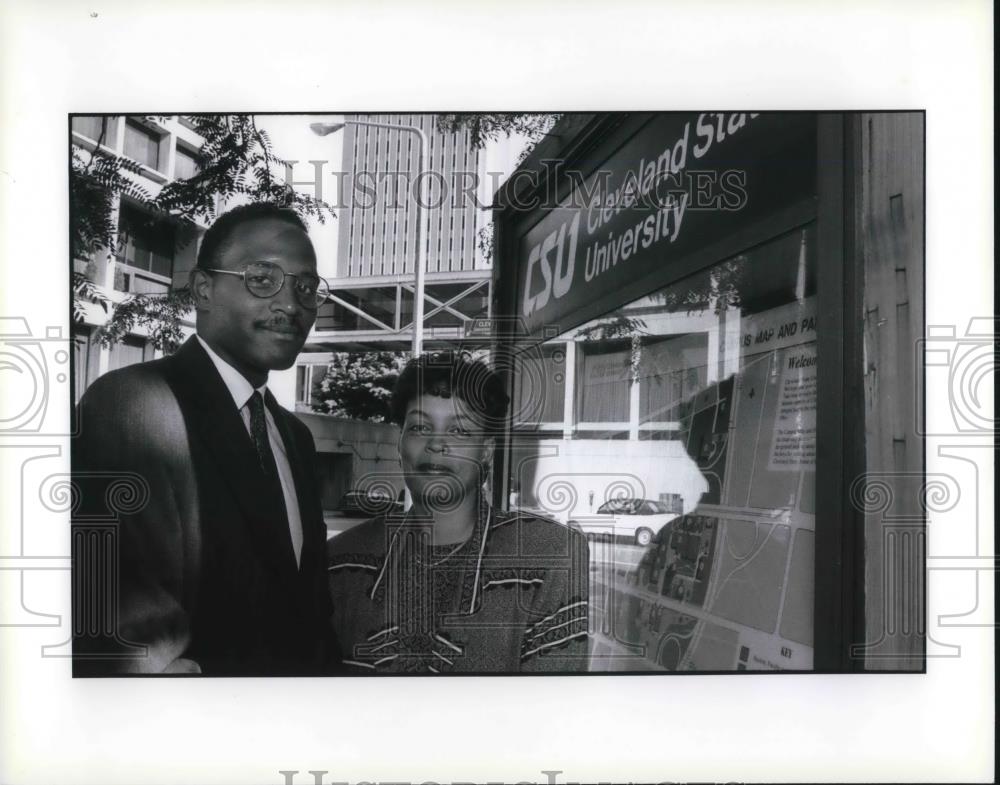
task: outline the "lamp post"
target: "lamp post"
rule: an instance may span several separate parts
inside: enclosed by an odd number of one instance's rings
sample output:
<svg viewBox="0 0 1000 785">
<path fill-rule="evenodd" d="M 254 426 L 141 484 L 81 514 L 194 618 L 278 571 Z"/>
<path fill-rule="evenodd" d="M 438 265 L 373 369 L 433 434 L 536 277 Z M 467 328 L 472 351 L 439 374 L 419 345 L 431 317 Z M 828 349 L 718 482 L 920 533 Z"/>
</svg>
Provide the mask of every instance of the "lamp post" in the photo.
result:
<svg viewBox="0 0 1000 785">
<path fill-rule="evenodd" d="M 426 252 L 423 238 L 424 212 L 426 208 L 426 174 L 429 170 L 428 147 L 425 133 L 417 126 L 354 120 L 346 120 L 340 123 L 312 123 L 309 128 L 318 135 L 325 136 L 343 129 L 347 125 L 374 127 L 413 133 L 417 136 L 420 165 L 416 228 L 417 252 L 415 262 L 414 285 L 414 301 L 412 351 L 413 358 L 418 356 L 422 353 L 424 310 L 424 278 L 426 263 Z"/>
</svg>

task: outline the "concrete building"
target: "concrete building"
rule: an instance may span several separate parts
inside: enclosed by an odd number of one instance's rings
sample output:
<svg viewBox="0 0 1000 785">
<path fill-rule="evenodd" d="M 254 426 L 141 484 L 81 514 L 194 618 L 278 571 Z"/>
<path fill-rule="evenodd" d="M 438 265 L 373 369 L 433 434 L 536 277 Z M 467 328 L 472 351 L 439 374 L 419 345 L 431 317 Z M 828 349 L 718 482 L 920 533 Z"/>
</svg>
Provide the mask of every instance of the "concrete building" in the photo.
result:
<svg viewBox="0 0 1000 785">
<path fill-rule="evenodd" d="M 482 250 L 491 220 L 490 201 L 492 190 L 486 163 L 497 169 L 497 147 L 480 150 L 471 146 L 467 130 L 447 135 L 436 130 L 436 116 L 429 114 L 345 115 L 339 202 L 346 206 L 338 212 L 338 241 L 332 301 L 321 308 L 315 328 L 300 359 L 296 387 L 296 404 L 308 411 L 311 388 L 333 352 L 408 351 L 412 342 L 418 221 L 422 222 L 421 241 L 425 246 L 424 341 L 425 349 L 441 348 L 466 339 L 474 319 L 491 316 L 491 259 Z M 429 172 L 426 176 L 426 201 L 422 207 L 419 196 L 421 166 L 417 134 L 387 128 L 352 125 L 354 121 L 418 127 L 427 136 Z"/>
<path fill-rule="evenodd" d="M 334 352 L 409 351 L 412 342 L 418 220 L 425 249 L 424 348 L 442 348 L 468 339 L 476 320 L 491 315 L 492 266 L 489 252 L 490 200 L 525 143 L 517 138 L 478 149 L 471 145 L 468 132 L 445 134 L 436 131 L 436 117 L 430 114 L 345 115 L 342 159 L 336 176 L 341 193 L 325 195 L 328 202 L 337 205 L 335 258 L 320 244 L 319 272 L 331 282 L 335 296 L 319 310 L 317 321 L 295 368 L 269 374 L 269 387 L 282 406 L 295 409 L 313 433 L 319 453 L 325 509 L 333 509 L 343 494 L 364 480 L 401 489 L 395 427 L 316 414 L 311 407 L 311 392 Z M 72 261 L 75 271 L 85 274 L 108 299 L 111 310 L 132 294 L 161 293 L 185 285 L 206 226 L 170 223 L 150 214 L 136 201 L 121 197 L 113 206 L 118 245 Z M 152 198 L 171 180 L 190 177 L 199 170 L 198 152 L 204 142 L 186 117 L 93 116 L 72 117 L 71 144 L 86 162 L 96 149 L 135 160 L 140 170 L 132 179 Z M 99 304 L 84 302 L 84 320 L 74 325 L 75 401 L 102 373 L 159 356 L 143 326 L 111 348 L 101 346 L 95 334 L 110 316 Z M 427 202 L 418 203 L 421 166 L 416 134 L 350 124 L 354 120 L 421 128 L 428 141 Z M 281 117 L 283 135 L 290 136 L 289 127 L 307 126 L 309 117 Z M 185 316 L 183 332 L 193 333 L 193 314 Z M 274 172 L 299 187 L 316 185 L 294 182 L 289 172 Z M 217 213 L 233 205 L 217 203 Z"/>
<path fill-rule="evenodd" d="M 72 259 L 73 271 L 84 274 L 109 300 L 108 312 L 97 303 L 82 302 L 83 321 L 73 324 L 74 378 L 74 399 L 77 403 L 89 384 L 105 372 L 157 357 L 145 327 L 139 326 L 123 342 L 104 348 L 94 334 L 107 321 L 114 308 L 132 294 L 166 293 L 173 286 L 182 286 L 195 263 L 199 239 L 206 225 L 170 222 L 149 213 L 136 200 L 116 197 L 111 208 L 118 241 L 115 248 L 102 248 L 88 257 Z M 199 150 L 205 141 L 184 116 L 152 119 L 147 117 L 87 115 L 71 117 L 71 146 L 87 163 L 99 148 L 105 154 L 129 157 L 139 165 L 139 173 L 124 173 L 153 198 L 170 181 L 191 177 L 199 171 Z M 185 319 L 184 330 L 193 330 L 193 320 Z"/>
<path fill-rule="evenodd" d="M 492 192 L 512 169 L 515 156 L 523 146 L 515 141 L 473 148 L 467 131 L 445 134 L 437 131 L 435 114 L 345 115 L 337 195 L 337 249 L 330 302 L 320 308 L 317 321 L 296 366 L 295 407 L 316 437 L 322 468 L 324 504 L 328 507 L 348 489 L 391 485 L 398 493 L 402 488 L 394 427 L 312 414 L 312 393 L 335 352 L 411 351 L 418 233 L 425 250 L 423 343 L 426 351 L 469 342 L 476 320 L 491 316 L 492 262 L 489 251 Z M 356 121 L 420 128 L 428 141 L 425 201 L 420 201 L 421 160 L 417 135 L 413 132 L 357 125 Z"/>
</svg>

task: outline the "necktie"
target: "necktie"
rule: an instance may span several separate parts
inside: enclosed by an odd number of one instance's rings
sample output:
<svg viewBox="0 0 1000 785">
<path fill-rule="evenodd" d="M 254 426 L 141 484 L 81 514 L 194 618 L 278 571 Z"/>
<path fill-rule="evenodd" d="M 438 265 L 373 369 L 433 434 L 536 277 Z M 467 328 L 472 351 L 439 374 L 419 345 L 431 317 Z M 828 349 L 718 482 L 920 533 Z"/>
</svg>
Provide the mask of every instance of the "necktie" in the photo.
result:
<svg viewBox="0 0 1000 785">
<path fill-rule="evenodd" d="M 260 465 L 265 475 L 269 480 L 278 481 L 278 476 L 276 462 L 270 445 L 264 408 L 263 397 L 259 391 L 254 391 L 247 404 L 250 414 L 250 424 L 251 436 L 254 443 Z"/>
<path fill-rule="evenodd" d="M 263 397 L 259 391 L 255 391 L 246 404 L 250 413 L 250 425 L 251 435 L 263 473 L 267 481 L 268 490 L 276 513 L 275 523 L 282 539 L 287 540 L 291 537 L 284 497 L 275 459 L 270 443 L 265 415 Z"/>
</svg>

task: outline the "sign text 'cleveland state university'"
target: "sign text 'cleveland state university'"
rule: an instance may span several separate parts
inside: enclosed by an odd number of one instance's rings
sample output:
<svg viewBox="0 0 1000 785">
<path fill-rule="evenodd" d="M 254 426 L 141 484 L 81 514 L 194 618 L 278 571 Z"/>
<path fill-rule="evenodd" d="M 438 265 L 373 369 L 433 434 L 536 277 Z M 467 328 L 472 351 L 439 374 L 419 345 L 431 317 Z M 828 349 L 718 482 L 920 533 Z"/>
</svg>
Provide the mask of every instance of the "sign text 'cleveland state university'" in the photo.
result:
<svg viewBox="0 0 1000 785">
<path fill-rule="evenodd" d="M 814 193 L 815 157 L 811 151 L 815 128 L 814 119 L 805 115 L 741 113 L 703 113 L 696 115 L 661 114 L 652 116 L 622 148 L 579 183 L 569 196 L 519 239 L 517 282 L 518 312 L 532 334 L 545 324 L 578 322 L 573 315 L 579 308 L 690 253 L 784 205 L 793 203 Z"/>
</svg>

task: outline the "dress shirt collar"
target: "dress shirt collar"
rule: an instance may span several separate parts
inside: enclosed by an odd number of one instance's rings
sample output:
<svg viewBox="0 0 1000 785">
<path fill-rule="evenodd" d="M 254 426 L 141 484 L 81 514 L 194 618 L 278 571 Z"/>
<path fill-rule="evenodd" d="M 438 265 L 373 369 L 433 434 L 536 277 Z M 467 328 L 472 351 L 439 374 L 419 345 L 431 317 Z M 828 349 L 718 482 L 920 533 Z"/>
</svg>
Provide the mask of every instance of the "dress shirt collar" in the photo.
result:
<svg viewBox="0 0 1000 785">
<path fill-rule="evenodd" d="M 242 410 L 253 393 L 255 389 L 261 393 L 262 397 L 266 397 L 266 383 L 257 388 L 253 387 L 245 377 L 231 365 L 221 358 L 199 335 L 195 336 L 212 361 L 230 393 L 238 410 Z"/>
</svg>

